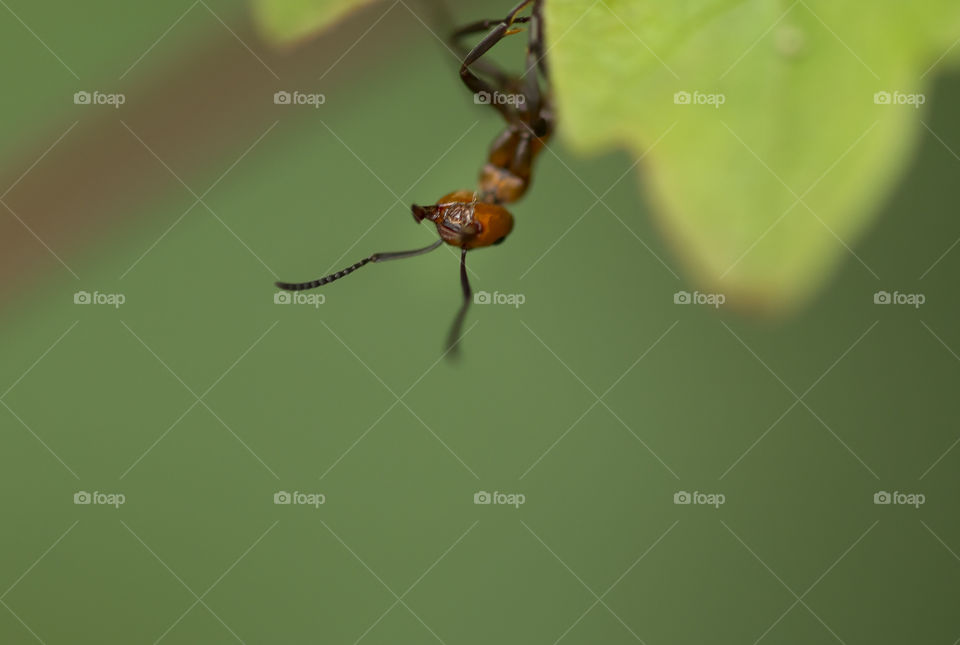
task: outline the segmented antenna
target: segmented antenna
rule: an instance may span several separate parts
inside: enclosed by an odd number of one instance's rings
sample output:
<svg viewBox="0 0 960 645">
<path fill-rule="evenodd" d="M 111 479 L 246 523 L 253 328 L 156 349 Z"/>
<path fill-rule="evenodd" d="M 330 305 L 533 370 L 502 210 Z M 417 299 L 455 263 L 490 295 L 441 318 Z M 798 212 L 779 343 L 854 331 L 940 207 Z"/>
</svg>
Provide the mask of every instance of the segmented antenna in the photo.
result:
<svg viewBox="0 0 960 645">
<path fill-rule="evenodd" d="M 289 291 L 300 291 L 313 289 L 330 283 L 350 274 L 369 263 L 374 263 L 417 256 L 427 253 L 437 248 L 443 243 L 441 239 L 426 247 L 409 251 L 376 253 L 344 269 L 329 275 L 309 282 L 295 283 L 275 282 L 278 288 Z"/>
</svg>

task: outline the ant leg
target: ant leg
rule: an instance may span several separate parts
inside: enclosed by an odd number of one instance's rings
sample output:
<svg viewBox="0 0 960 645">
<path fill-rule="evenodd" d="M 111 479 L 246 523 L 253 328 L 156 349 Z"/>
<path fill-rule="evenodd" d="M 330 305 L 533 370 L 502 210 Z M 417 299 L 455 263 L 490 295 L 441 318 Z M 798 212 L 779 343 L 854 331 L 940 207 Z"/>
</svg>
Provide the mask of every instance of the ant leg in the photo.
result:
<svg viewBox="0 0 960 645">
<path fill-rule="evenodd" d="M 509 24 L 516 22 L 517 18 L 516 19 L 517 14 L 521 11 L 528 5 L 535 0 L 521 0 L 521 2 L 513 9 L 508 14 L 504 21 Z M 536 2 L 538 2 L 541 0 L 536 0 Z"/>
<path fill-rule="evenodd" d="M 512 25 L 516 23 L 527 23 L 531 17 L 520 17 L 516 15 L 534 0 L 522 0 L 503 20 L 485 20 L 470 24 L 458 30 L 454 35 L 454 42 L 464 35 L 488 29 L 493 26 L 493 30 L 465 56 L 462 67 L 467 67 L 472 64 L 490 49 L 494 45 L 506 35 Z"/>
<path fill-rule="evenodd" d="M 460 277 L 463 296 L 464 300 L 453 322 L 447 339 L 446 348 L 453 358 L 459 349 L 459 342 L 461 338 L 462 327 L 469 307 L 472 302 L 472 290 L 469 281 L 465 263 L 467 249 L 463 248 L 461 253 L 460 272 Z"/>
<path fill-rule="evenodd" d="M 540 75 L 549 83 L 544 44 L 542 9 L 542 2 L 538 0 L 533 9 L 527 49 L 525 68 L 522 81 L 526 98 L 531 105 L 526 108 L 532 117 L 540 113 L 542 105 L 542 92 L 540 84 Z"/>
<path fill-rule="evenodd" d="M 536 63 L 538 68 L 545 79 L 549 80 L 549 74 L 544 45 L 545 41 L 543 11 L 543 0 L 537 0 L 532 11 L 533 26 L 531 30 L 530 45 L 536 56 Z"/>
<path fill-rule="evenodd" d="M 524 77 L 525 94 L 530 105 L 526 109 L 526 120 L 532 128 L 534 135 L 539 138 L 549 137 L 553 129 L 553 117 L 550 105 L 550 80 L 544 42 L 543 0 L 538 0 L 534 6 L 527 53 L 527 66 Z M 540 85 L 542 76 L 544 85 Z"/>
<path fill-rule="evenodd" d="M 523 94 L 528 105 L 523 106 L 524 111 L 528 111 L 532 116 L 540 112 L 542 101 L 539 74 L 537 70 L 537 63 L 535 50 L 532 43 L 528 47 L 526 59 L 526 68 L 523 76 L 521 80 L 523 88 Z"/>
<path fill-rule="evenodd" d="M 467 87 L 475 94 L 482 92 L 492 95 L 495 90 L 491 85 L 478 77 L 470 70 L 470 66 L 494 46 L 508 33 L 511 26 L 517 19 L 517 14 L 534 0 L 522 0 L 508 15 L 504 20 L 500 22 L 467 54 L 460 67 L 460 76 Z M 515 120 L 508 106 L 501 104 L 492 105 L 501 113 L 508 122 Z"/>
<path fill-rule="evenodd" d="M 474 22 L 459 28 L 449 38 L 450 45 L 456 50 L 460 60 L 465 59 L 470 51 L 463 42 L 464 37 L 475 33 L 486 32 L 500 23 L 502 19 L 487 19 Z M 482 60 L 478 60 L 473 63 L 474 68 L 495 79 L 498 85 L 505 87 L 510 81 L 509 75 L 492 62 Z M 523 16 L 514 18 L 513 24 L 526 23 L 530 21 L 531 17 Z"/>
</svg>

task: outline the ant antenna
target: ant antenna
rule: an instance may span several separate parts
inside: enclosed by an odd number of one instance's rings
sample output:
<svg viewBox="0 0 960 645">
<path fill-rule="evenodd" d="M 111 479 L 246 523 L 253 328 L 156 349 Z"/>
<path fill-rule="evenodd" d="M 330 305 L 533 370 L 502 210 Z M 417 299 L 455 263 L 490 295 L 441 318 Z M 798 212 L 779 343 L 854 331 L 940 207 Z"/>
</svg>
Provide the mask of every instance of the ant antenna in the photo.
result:
<svg viewBox="0 0 960 645">
<path fill-rule="evenodd" d="M 441 239 L 426 247 L 409 251 L 376 253 L 340 271 L 310 282 L 294 283 L 275 282 L 278 288 L 289 291 L 299 291 L 313 289 L 333 282 L 353 272 L 369 263 L 374 263 L 391 260 L 402 259 L 425 254 L 437 248 L 443 243 Z"/>
<path fill-rule="evenodd" d="M 465 263 L 465 258 L 468 250 L 464 248 L 461 253 L 460 272 L 460 277 L 464 300 L 452 324 L 448 337 L 446 345 L 448 351 L 451 357 L 456 357 L 459 349 L 459 343 L 463 325 L 467 312 L 472 301 L 472 290 L 469 281 Z"/>
</svg>

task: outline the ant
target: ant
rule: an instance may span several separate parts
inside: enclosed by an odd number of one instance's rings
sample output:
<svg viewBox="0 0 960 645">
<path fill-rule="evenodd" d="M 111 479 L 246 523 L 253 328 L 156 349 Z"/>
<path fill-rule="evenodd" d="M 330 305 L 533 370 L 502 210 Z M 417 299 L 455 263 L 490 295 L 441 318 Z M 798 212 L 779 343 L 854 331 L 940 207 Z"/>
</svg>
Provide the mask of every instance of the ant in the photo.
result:
<svg viewBox="0 0 960 645">
<path fill-rule="evenodd" d="M 333 282 L 368 264 L 423 255 L 440 247 L 443 243 L 460 248 L 460 278 L 463 295 L 463 302 L 451 326 L 446 345 L 448 353 L 457 349 L 464 320 L 472 300 L 472 292 L 466 269 L 466 255 L 469 250 L 501 244 L 513 228 L 513 215 L 503 206 L 519 200 L 530 186 L 533 162 L 554 131 L 554 124 L 547 66 L 544 49 L 543 0 L 522 0 L 504 19 L 481 20 L 461 27 L 451 35 L 451 44 L 461 56 L 460 78 L 470 91 L 497 110 L 508 126 L 492 143 L 487 162 L 481 171 L 477 191 L 459 190 L 441 197 L 436 204 L 428 206 L 411 205 L 412 214 L 417 223 L 427 220 L 435 224 L 440 239 L 427 247 L 407 251 L 376 253 L 340 271 L 313 281 L 301 283 L 275 283 L 281 290 L 296 291 L 313 289 Z M 481 57 L 505 37 L 521 32 L 519 24 L 529 24 L 529 36 L 526 58 L 526 73 L 519 77 L 511 76 Z M 486 36 L 469 51 L 463 43 L 465 36 L 487 31 Z M 530 16 L 518 15 L 531 4 Z M 547 88 L 541 89 L 541 79 Z M 510 96 L 516 100 L 501 100 Z"/>
</svg>

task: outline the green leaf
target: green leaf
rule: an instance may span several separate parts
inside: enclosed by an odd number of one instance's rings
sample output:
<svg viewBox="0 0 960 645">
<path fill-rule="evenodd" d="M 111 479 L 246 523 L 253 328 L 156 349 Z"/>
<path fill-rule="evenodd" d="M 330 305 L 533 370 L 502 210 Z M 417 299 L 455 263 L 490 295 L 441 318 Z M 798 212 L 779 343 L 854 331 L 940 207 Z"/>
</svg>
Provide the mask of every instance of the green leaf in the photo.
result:
<svg viewBox="0 0 960 645">
<path fill-rule="evenodd" d="M 921 3 L 881 0 L 866 5 L 830 0 L 800 0 L 793 2 L 710 0 L 683 0 L 675 2 L 548 0 L 547 29 L 558 114 L 566 141 L 582 152 L 596 152 L 623 145 L 643 159 L 640 169 L 655 203 L 660 225 L 699 284 L 728 294 L 728 301 L 771 309 L 790 309 L 809 297 L 840 261 L 856 255 L 856 242 L 903 171 L 923 127 L 924 106 L 875 104 L 876 92 L 924 93 L 934 75 L 933 65 L 955 59 L 960 47 L 952 48 L 960 34 L 960 4 L 953 0 L 931 0 Z M 676 92 L 700 93 L 693 96 L 724 95 L 723 105 L 674 103 Z M 869 260 L 851 258 L 862 271 L 873 273 Z"/>
<path fill-rule="evenodd" d="M 327 27 L 347 14 L 353 9 L 368 3 L 372 0 L 252 0 L 254 19 L 267 39 L 276 44 L 286 44 L 306 38 Z"/>
</svg>

